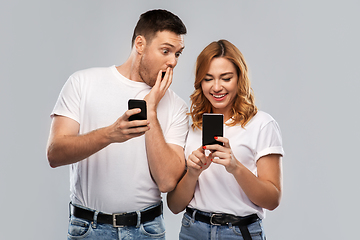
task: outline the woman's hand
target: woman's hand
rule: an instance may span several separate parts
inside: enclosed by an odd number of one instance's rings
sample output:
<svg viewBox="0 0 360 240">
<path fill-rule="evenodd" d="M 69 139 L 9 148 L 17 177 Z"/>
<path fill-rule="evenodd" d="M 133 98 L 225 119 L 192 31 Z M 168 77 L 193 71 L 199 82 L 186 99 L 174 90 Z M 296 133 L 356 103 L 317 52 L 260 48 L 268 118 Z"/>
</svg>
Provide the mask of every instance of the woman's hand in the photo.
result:
<svg viewBox="0 0 360 240">
<path fill-rule="evenodd" d="M 205 151 L 203 147 L 201 147 L 196 150 L 192 152 L 189 156 L 187 160 L 188 173 L 192 175 L 192 176 L 196 176 L 198 177 L 201 173 L 203 171 L 208 168 L 211 163 L 212 154 L 210 152 L 209 156 L 207 156 L 205 155 Z"/>
<path fill-rule="evenodd" d="M 205 146 L 207 150 L 211 150 L 211 157 L 212 157 L 211 161 L 215 163 L 220 164 L 224 166 L 228 172 L 234 174 L 235 171 L 240 163 L 234 156 L 231 149 L 228 138 L 222 137 L 215 137 L 216 140 L 223 143 L 223 146 L 222 146 L 218 144 L 209 145 Z"/>
<path fill-rule="evenodd" d="M 223 165 L 229 173 L 233 175 L 240 186 L 245 193 L 254 204 L 269 210 L 274 210 L 279 205 L 282 191 L 282 178 L 281 155 L 277 154 L 271 154 L 261 157 L 257 162 L 257 170 L 258 176 L 256 176 L 235 158 L 230 147 L 228 139 L 223 137 L 217 137 L 216 140 L 223 143 L 223 147 L 217 144 L 204 146 L 212 152 L 212 162 Z"/>
</svg>

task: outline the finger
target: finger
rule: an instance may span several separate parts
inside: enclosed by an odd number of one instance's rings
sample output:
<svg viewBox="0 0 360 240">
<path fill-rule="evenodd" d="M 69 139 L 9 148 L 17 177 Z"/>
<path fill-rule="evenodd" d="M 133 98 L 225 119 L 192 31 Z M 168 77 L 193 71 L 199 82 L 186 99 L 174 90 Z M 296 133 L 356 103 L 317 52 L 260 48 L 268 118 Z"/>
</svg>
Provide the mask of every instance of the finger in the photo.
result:
<svg viewBox="0 0 360 240">
<path fill-rule="evenodd" d="M 151 88 L 159 88 L 162 81 L 162 72 L 164 71 L 160 70 L 159 70 L 157 78 L 155 83 L 153 87 Z"/>
<path fill-rule="evenodd" d="M 151 128 L 147 125 L 141 125 L 143 126 L 133 127 L 129 127 L 127 130 L 126 128 L 126 132 L 125 130 L 126 134 L 142 134 L 149 130 Z"/>
<path fill-rule="evenodd" d="M 202 152 L 197 150 L 192 153 L 194 157 L 195 156 L 201 163 L 201 164 L 205 164 L 207 162 L 205 154 Z"/>
<path fill-rule="evenodd" d="M 217 137 L 214 137 L 216 141 L 222 142 L 224 147 L 230 148 L 229 140 L 227 138 L 219 136 L 215 136 Z"/>
<path fill-rule="evenodd" d="M 137 114 L 141 112 L 141 109 L 139 108 L 135 108 L 133 109 L 128 110 L 122 115 L 124 116 L 122 116 L 124 120 L 128 120 L 129 117 L 135 114 Z"/>
<path fill-rule="evenodd" d="M 172 82 L 172 68 L 168 67 L 166 71 L 166 73 L 164 77 L 161 82 L 161 89 L 163 90 L 167 90 L 171 84 Z"/>
<path fill-rule="evenodd" d="M 191 154 L 188 159 L 188 167 L 191 167 L 197 169 L 201 169 L 202 167 L 202 163 L 197 157 L 192 154 Z"/>
<path fill-rule="evenodd" d="M 196 150 L 202 153 L 204 153 L 205 152 L 206 146 L 201 146 Z"/>
<path fill-rule="evenodd" d="M 223 160 L 219 158 L 212 158 L 211 162 L 217 164 L 224 165 L 224 160 Z"/>
<path fill-rule="evenodd" d="M 173 68 L 168 68 L 169 72 L 168 81 L 167 80 L 165 88 L 168 89 L 172 83 L 173 75 Z"/>
<path fill-rule="evenodd" d="M 203 149 L 210 150 L 212 152 L 216 151 L 220 151 L 223 147 L 221 145 L 217 144 L 210 144 L 212 145 L 207 145 L 203 147 Z"/>
<path fill-rule="evenodd" d="M 226 152 L 216 151 L 217 152 L 213 152 L 212 155 L 213 159 L 217 158 L 220 159 L 230 159 L 231 155 L 230 154 Z"/>
<path fill-rule="evenodd" d="M 130 129 L 131 128 L 136 128 L 146 126 L 147 126 L 151 123 L 147 120 L 132 120 L 134 121 L 129 121 L 128 125 Z"/>
<path fill-rule="evenodd" d="M 210 153 L 207 157 L 208 160 L 210 160 L 210 163 L 212 161 L 214 157 L 212 152 L 210 152 Z"/>
</svg>

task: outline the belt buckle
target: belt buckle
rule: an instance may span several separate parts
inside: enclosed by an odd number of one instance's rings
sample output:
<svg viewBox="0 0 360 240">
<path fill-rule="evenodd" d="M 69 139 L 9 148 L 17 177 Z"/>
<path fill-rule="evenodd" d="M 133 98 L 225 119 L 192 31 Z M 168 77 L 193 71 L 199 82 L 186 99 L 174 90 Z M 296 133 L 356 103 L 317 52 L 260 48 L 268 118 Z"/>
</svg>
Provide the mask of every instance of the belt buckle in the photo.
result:
<svg viewBox="0 0 360 240">
<path fill-rule="evenodd" d="M 116 213 L 112 214 L 113 220 L 113 227 L 125 227 L 125 225 L 117 225 L 116 222 L 116 217 L 119 216 L 124 215 L 127 213 L 125 212 L 123 213 Z"/>
<path fill-rule="evenodd" d="M 213 222 L 213 217 L 217 215 L 221 215 L 219 216 L 223 215 L 218 213 L 215 213 L 211 214 L 210 220 L 210 224 L 213 225 L 217 226 L 221 226 L 221 224 L 218 224 Z"/>
</svg>

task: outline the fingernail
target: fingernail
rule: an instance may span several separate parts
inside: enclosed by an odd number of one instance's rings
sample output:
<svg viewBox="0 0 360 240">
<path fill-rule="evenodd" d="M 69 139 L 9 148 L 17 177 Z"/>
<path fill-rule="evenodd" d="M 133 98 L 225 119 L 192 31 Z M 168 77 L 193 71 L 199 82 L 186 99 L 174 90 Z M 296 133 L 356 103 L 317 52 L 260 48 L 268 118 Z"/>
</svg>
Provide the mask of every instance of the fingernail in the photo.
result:
<svg viewBox="0 0 360 240">
<path fill-rule="evenodd" d="M 213 161 L 213 159 L 210 160 Z"/>
<path fill-rule="evenodd" d="M 203 146 L 203 149 L 206 149 L 206 146 Z"/>
<path fill-rule="evenodd" d="M 206 163 L 203 164 L 206 165 Z"/>
<path fill-rule="evenodd" d="M 214 139 L 218 140 L 217 139 L 219 138 L 215 136 Z"/>
</svg>

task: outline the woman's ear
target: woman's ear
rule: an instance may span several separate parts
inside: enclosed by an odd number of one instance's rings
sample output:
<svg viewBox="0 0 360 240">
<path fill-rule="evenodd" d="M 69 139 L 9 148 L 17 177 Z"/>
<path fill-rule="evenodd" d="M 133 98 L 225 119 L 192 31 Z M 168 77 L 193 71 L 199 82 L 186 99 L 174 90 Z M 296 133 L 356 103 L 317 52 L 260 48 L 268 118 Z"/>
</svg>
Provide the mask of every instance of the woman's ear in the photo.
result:
<svg viewBox="0 0 360 240">
<path fill-rule="evenodd" d="M 146 40 L 143 36 L 139 35 L 135 38 L 134 45 L 134 46 L 138 54 L 142 54 L 145 48 L 146 44 Z"/>
</svg>

